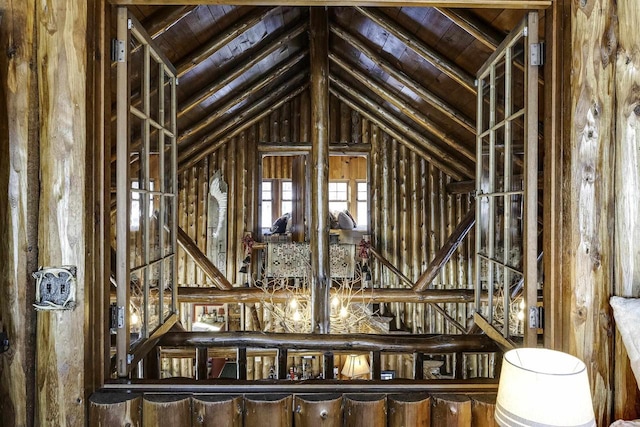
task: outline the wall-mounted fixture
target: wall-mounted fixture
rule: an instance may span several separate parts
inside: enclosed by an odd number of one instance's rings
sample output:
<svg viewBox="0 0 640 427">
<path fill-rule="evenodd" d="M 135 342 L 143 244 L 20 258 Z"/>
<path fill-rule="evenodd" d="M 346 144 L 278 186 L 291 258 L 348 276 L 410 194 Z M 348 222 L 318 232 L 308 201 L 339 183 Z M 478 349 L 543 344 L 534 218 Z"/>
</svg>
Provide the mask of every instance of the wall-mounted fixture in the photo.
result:
<svg viewBox="0 0 640 427">
<path fill-rule="evenodd" d="M 65 266 L 61 267 L 43 267 L 32 274 L 36 281 L 36 300 L 33 306 L 38 310 L 69 310 L 75 308 L 76 304 L 76 280 L 77 268 L 74 266 Z"/>
</svg>

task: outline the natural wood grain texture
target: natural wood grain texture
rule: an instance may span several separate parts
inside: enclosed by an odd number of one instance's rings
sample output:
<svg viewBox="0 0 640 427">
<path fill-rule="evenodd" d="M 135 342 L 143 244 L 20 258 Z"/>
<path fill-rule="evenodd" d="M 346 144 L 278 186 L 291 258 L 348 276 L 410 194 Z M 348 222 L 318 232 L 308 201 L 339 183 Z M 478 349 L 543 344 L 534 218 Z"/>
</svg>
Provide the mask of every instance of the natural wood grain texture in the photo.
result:
<svg viewBox="0 0 640 427">
<path fill-rule="evenodd" d="M 471 401 L 469 397 L 463 395 L 453 394 L 448 394 L 444 395 L 434 395 L 431 397 L 433 402 L 431 416 L 431 426 L 436 427 L 444 426 L 451 427 L 467 427 L 471 425 L 472 418 Z"/>
<path fill-rule="evenodd" d="M 86 139 L 86 121 L 87 1 L 61 1 L 54 4 L 40 4 L 35 7 L 36 22 L 46 22 L 50 31 L 38 31 L 36 67 L 39 73 L 39 121 L 40 158 L 47 161 L 41 163 L 38 235 L 39 263 L 44 266 L 72 265 L 77 267 L 76 310 L 41 312 L 37 313 L 36 395 L 35 416 L 37 425 L 83 425 L 85 421 L 85 332 L 85 237 L 89 232 L 85 214 L 85 188 L 87 176 Z"/>
<path fill-rule="evenodd" d="M 92 427 L 128 426 L 135 427 L 140 427 L 142 424 L 141 413 L 142 415 L 142 396 L 138 394 L 124 393 L 102 393 L 98 392 L 93 394 L 89 399 L 88 412 L 88 425 Z"/>
<path fill-rule="evenodd" d="M 143 397 L 142 408 L 142 427 L 179 427 L 191 425 L 191 397 L 184 395 L 157 395 L 147 394 Z"/>
<path fill-rule="evenodd" d="M 329 318 L 330 310 L 329 299 L 330 277 L 329 267 L 328 200 L 329 130 L 329 92 L 328 33 L 328 14 L 326 9 L 320 8 L 310 8 L 310 61 L 311 65 L 310 88 L 311 110 L 311 137 L 312 147 L 310 164 L 313 169 L 311 185 L 311 205 L 314 209 L 311 213 L 310 243 L 314 250 L 311 257 L 311 333 L 329 334 Z"/>
<path fill-rule="evenodd" d="M 495 420 L 494 416 L 496 399 L 496 395 L 475 395 L 471 396 L 472 418 L 471 427 L 493 427 L 498 426 Z"/>
<path fill-rule="evenodd" d="M 609 425 L 612 406 L 613 376 L 612 345 L 612 317 L 608 299 L 612 293 L 613 253 L 610 219 L 613 215 L 614 181 L 613 177 L 615 145 L 613 138 L 614 116 L 614 71 L 616 51 L 614 2 L 607 0 L 590 0 L 572 4 L 572 45 L 571 114 L 566 117 L 571 133 L 567 149 L 572 155 L 565 167 L 569 174 L 563 197 L 567 202 L 566 232 L 568 236 L 568 247 L 572 248 L 567 260 L 568 268 L 564 276 L 570 291 L 566 303 L 570 305 L 568 333 L 565 340 L 567 351 L 586 361 L 594 405 L 595 417 L 597 425 Z"/>
<path fill-rule="evenodd" d="M 0 56 L 0 147 L 0 220 L 3 224 L 0 228 L 0 330 L 6 332 L 10 340 L 10 350 L 0 357 L 0 411 L 3 415 L 0 426 L 25 426 L 34 424 L 35 362 L 35 314 L 31 306 L 35 296 L 35 290 L 30 273 L 38 268 L 38 215 L 37 211 L 39 192 L 38 108 L 37 71 L 32 65 L 36 60 L 34 49 L 36 44 L 35 7 L 34 0 L 3 5 L 0 30 L 0 39 L 2 50 L 13 54 Z"/>
<path fill-rule="evenodd" d="M 294 405 L 294 423 L 296 427 L 341 427 L 343 420 L 343 412 L 342 407 L 343 397 L 338 394 L 327 395 L 325 394 L 317 394 L 315 395 L 296 395 Z"/>
<path fill-rule="evenodd" d="M 363 426 L 374 427 L 384 427 L 387 425 L 386 406 L 386 396 L 373 394 L 365 395 L 350 395 L 348 394 L 343 397 L 344 401 L 344 427 L 351 427 Z"/>
<path fill-rule="evenodd" d="M 491 324 L 479 313 L 475 311 L 474 316 L 474 321 L 477 326 L 488 336 L 494 340 L 501 349 L 505 352 L 512 349 L 516 348 L 515 344 L 510 340 L 504 337 L 500 331 L 499 331 Z"/>
<path fill-rule="evenodd" d="M 291 427 L 293 424 L 292 410 L 291 412 L 293 396 L 290 395 L 286 396 L 270 394 L 271 395 L 260 395 L 253 396 L 249 395 L 245 396 L 245 404 L 244 427 L 263 427 L 267 425 L 277 427 Z"/>
<path fill-rule="evenodd" d="M 431 398 L 425 394 L 413 394 L 411 395 L 388 395 L 387 399 L 388 405 L 388 427 L 394 427 L 414 426 L 417 427 L 431 427 Z"/>
<path fill-rule="evenodd" d="M 216 395 L 196 395 L 192 397 L 193 413 L 193 426 L 214 427 L 220 426 L 224 421 L 224 425 L 231 427 L 242 427 L 243 407 L 243 398 L 240 396 Z"/>
<path fill-rule="evenodd" d="M 404 0 L 371 0 L 367 2 L 367 6 L 392 7 L 403 6 L 426 7 L 434 6 L 443 7 L 463 7 L 486 8 L 542 9 L 551 5 L 552 0 L 484 0 L 481 4 L 474 0 L 420 0 L 416 1 Z M 241 5 L 282 5 L 311 6 L 332 6 L 361 5 L 361 2 L 349 2 L 334 0 L 298 0 L 291 2 L 291 0 L 287 2 L 271 0 L 236 0 L 234 4 Z M 219 0 L 164 0 L 163 4 L 168 5 L 201 4 L 219 4 Z M 146 4 L 153 5 L 157 4 L 157 0 L 112 0 L 112 3 L 122 5 L 133 5 Z"/>
<path fill-rule="evenodd" d="M 618 29 L 619 36 L 615 68 L 615 88 L 616 98 L 615 112 L 616 147 L 615 158 L 615 186 L 616 201 L 614 209 L 615 221 L 614 279 L 614 295 L 640 298 L 640 251 L 637 246 L 640 239 L 640 199 L 637 192 L 640 187 L 640 160 L 637 154 L 640 149 L 640 109 L 639 105 L 640 97 L 640 71 L 640 58 L 637 53 L 640 48 L 640 35 L 637 30 L 637 18 L 640 14 L 640 3 L 627 0 L 618 0 L 617 5 Z M 633 419 L 640 418 L 640 393 L 637 382 L 631 373 L 628 354 L 616 329 L 615 339 L 614 372 L 614 419 Z"/>
</svg>

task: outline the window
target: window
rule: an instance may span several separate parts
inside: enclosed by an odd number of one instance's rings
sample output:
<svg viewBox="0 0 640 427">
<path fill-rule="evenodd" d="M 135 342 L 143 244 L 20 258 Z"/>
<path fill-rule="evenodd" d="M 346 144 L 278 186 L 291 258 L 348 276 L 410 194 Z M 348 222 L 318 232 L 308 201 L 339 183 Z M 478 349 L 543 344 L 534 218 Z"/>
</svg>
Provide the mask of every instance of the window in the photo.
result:
<svg viewBox="0 0 640 427">
<path fill-rule="evenodd" d="M 356 207 L 356 215 L 358 227 L 362 227 L 366 228 L 368 224 L 368 187 L 367 182 L 357 182 Z"/>
<path fill-rule="evenodd" d="M 348 209 L 348 182 L 329 182 L 328 187 L 329 211 L 342 211 Z"/>
<path fill-rule="evenodd" d="M 273 185 L 272 181 L 262 181 L 262 196 L 261 227 L 266 228 L 272 227 L 273 219 L 272 213 L 273 203 Z"/>
<path fill-rule="evenodd" d="M 284 214 L 292 212 L 293 188 L 291 181 L 281 181 L 281 208 L 280 215 L 284 215 Z"/>
</svg>

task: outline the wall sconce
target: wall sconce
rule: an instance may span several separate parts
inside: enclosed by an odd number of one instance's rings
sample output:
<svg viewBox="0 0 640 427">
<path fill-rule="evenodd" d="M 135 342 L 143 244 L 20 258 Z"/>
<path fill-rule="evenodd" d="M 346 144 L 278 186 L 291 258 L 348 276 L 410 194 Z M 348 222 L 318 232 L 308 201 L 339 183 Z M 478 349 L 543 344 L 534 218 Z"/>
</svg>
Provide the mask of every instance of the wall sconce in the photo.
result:
<svg viewBox="0 0 640 427">
<path fill-rule="evenodd" d="M 347 360 L 341 371 L 342 375 L 346 376 L 352 379 L 367 375 L 370 373 L 370 368 L 365 355 L 358 355 L 352 354 L 347 357 Z"/>
<path fill-rule="evenodd" d="M 580 359 L 565 353 L 541 348 L 522 348 L 508 351 L 504 355 L 495 412 L 495 419 L 500 426 L 559 426 L 596 427 L 586 367 Z"/>
</svg>

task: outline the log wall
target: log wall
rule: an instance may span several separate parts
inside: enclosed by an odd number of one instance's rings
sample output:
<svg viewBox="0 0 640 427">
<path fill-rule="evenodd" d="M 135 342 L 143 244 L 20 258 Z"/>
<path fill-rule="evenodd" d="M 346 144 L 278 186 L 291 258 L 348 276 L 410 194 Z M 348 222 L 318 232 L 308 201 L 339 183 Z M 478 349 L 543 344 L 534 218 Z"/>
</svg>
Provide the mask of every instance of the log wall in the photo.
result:
<svg viewBox="0 0 640 427">
<path fill-rule="evenodd" d="M 91 396 L 89 404 L 89 426 L 125 425 L 138 426 L 164 425 L 177 427 L 225 425 L 242 427 L 259 426 L 287 427 L 294 425 L 307 426 L 367 426 L 390 427 L 407 426 L 438 427 L 446 425 L 463 427 L 496 425 L 485 415 L 492 412 L 496 395 L 469 395 L 439 394 L 432 397 L 426 394 L 309 394 L 303 395 L 279 394 L 247 395 L 198 394 L 190 395 L 156 394 L 136 394 L 113 392 L 98 392 Z M 481 399 L 484 407 L 477 411 L 473 405 L 476 398 Z"/>
</svg>

